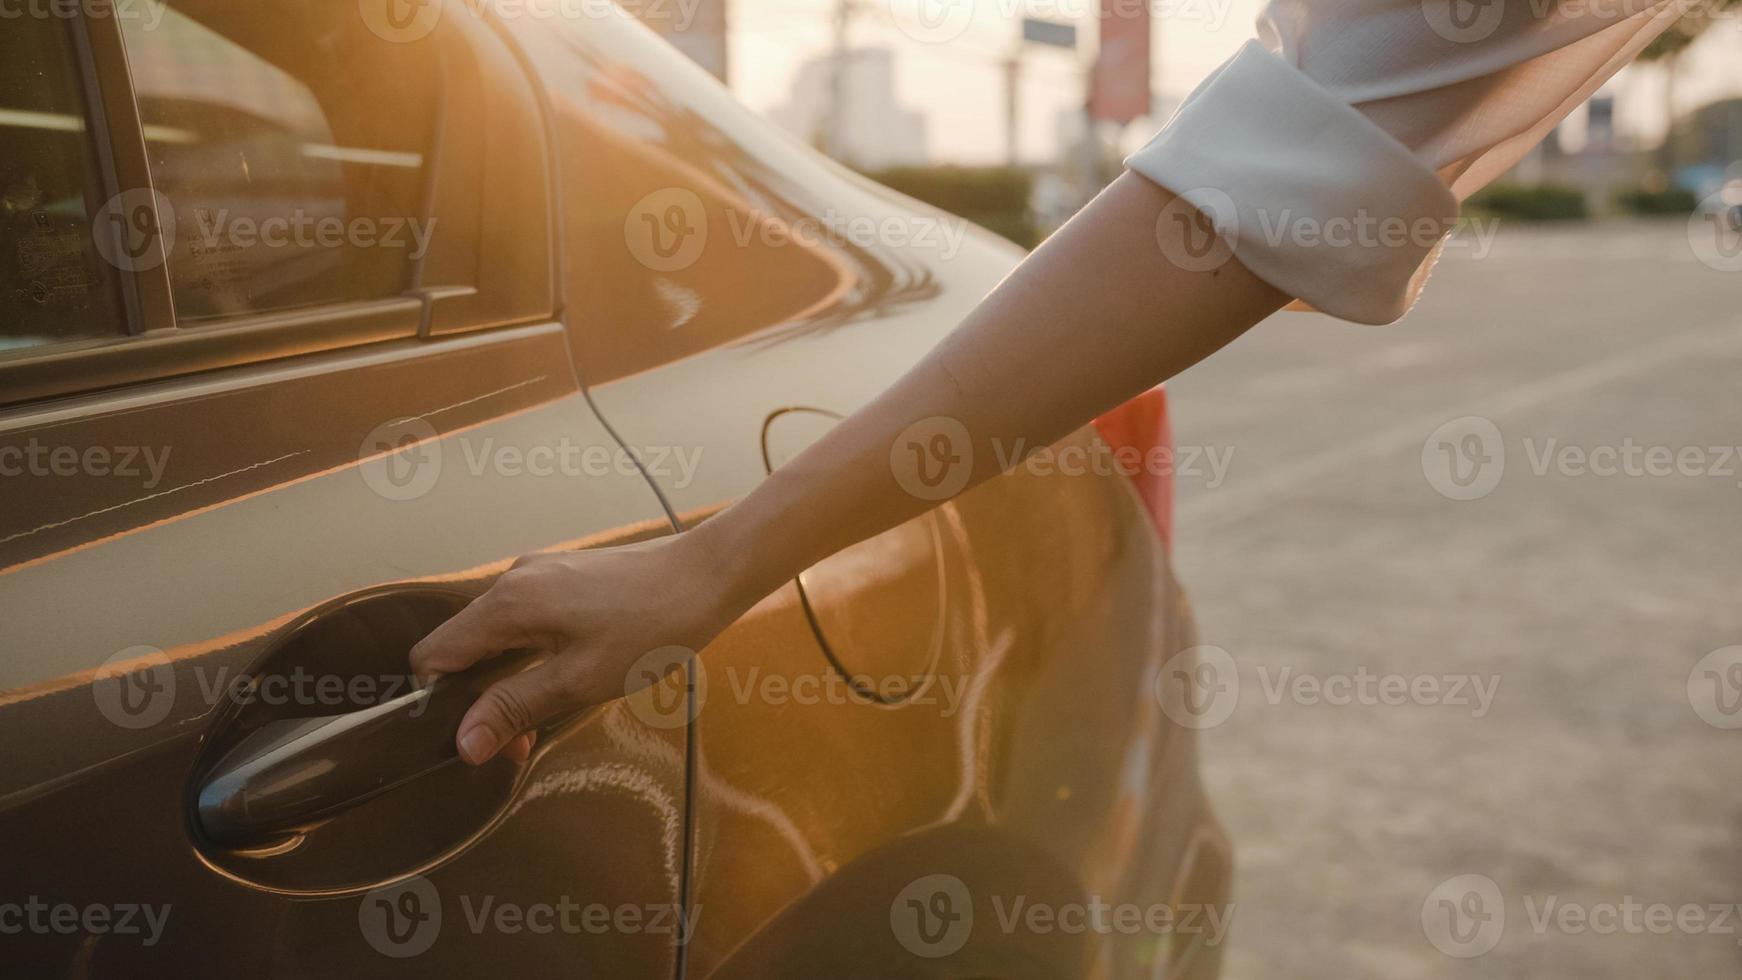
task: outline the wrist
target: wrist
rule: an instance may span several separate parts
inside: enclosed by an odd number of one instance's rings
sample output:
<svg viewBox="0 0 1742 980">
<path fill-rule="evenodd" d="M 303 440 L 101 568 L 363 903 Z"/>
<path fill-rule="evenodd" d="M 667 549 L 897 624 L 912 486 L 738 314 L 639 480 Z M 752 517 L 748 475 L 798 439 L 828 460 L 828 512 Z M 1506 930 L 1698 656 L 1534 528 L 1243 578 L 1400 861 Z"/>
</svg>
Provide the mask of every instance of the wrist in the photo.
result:
<svg viewBox="0 0 1742 980">
<path fill-rule="evenodd" d="M 702 603 L 705 617 L 714 629 L 724 629 L 763 597 L 757 590 L 747 552 L 733 543 L 733 522 L 728 508 L 678 535 L 672 543 L 680 550 L 681 565 L 693 576 L 694 593 Z"/>
</svg>

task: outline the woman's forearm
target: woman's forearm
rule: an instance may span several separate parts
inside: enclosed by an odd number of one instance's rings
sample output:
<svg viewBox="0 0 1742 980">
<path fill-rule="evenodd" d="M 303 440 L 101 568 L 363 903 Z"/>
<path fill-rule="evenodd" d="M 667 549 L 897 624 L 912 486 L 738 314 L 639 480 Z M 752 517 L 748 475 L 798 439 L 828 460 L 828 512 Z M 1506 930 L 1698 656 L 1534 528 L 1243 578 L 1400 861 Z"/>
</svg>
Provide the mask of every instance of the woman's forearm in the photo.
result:
<svg viewBox="0 0 1742 980">
<path fill-rule="evenodd" d="M 1015 463 L 1019 448 L 1043 449 L 1106 410 L 1192 365 L 1277 309 L 1287 299 L 1230 259 L 1209 271 L 1190 271 L 1168 260 L 1185 236 L 1205 233 L 1177 219 L 1197 217 L 1144 179 L 1126 175 L 1017 268 L 952 334 L 903 378 L 761 484 L 752 494 L 687 533 L 628 547 L 526 556 L 475 601 L 413 648 L 412 665 L 423 676 L 460 671 L 505 649 L 528 647 L 552 652 L 549 662 L 501 681 L 484 693 L 460 723 L 459 749 L 468 762 L 481 763 L 502 750 L 523 759 L 531 749 L 531 729 L 561 712 L 623 696 L 649 684 L 647 674 L 676 669 L 764 596 L 834 552 L 896 526 Z"/>
<path fill-rule="evenodd" d="M 1182 210 L 1170 193 L 1127 173 L 1021 264 L 945 340 L 899 381 L 775 473 L 747 497 L 690 532 L 715 560 L 724 577 L 724 606 L 741 611 L 817 561 L 921 514 L 942 500 L 904 471 L 903 460 L 960 468 L 958 477 L 939 489 L 963 491 L 997 474 L 1015 455 L 1045 448 L 1098 415 L 1196 363 L 1281 307 L 1289 299 L 1231 259 L 1209 271 L 1191 271 L 1168 260 L 1178 243 L 1160 238 L 1201 233 L 1173 220 Z"/>
</svg>

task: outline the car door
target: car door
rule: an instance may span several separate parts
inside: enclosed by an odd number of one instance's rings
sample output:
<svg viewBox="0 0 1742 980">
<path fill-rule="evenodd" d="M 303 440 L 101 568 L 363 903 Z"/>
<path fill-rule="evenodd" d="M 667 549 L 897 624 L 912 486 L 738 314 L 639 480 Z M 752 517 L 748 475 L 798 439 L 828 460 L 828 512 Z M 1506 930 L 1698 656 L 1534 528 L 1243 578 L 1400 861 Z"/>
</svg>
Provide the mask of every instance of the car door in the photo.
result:
<svg viewBox="0 0 1742 980">
<path fill-rule="evenodd" d="M 17 976 L 672 976 L 680 948 L 687 807 L 685 702 L 653 690 L 553 724 L 529 763 L 442 764 L 439 693 L 405 677 L 408 647 L 527 551 L 611 545 L 671 533 L 660 499 L 585 401 L 553 299 L 550 197 L 536 97 L 506 46 L 473 16 L 451 16 L 416 40 L 386 38 L 353 8 L 298 0 L 241 6 L 188 0 L 98 18 L 16 18 L 0 36 L 0 201 L 0 703 L 0 964 Z M 222 778 L 250 768 L 271 777 L 239 797 Z"/>
</svg>

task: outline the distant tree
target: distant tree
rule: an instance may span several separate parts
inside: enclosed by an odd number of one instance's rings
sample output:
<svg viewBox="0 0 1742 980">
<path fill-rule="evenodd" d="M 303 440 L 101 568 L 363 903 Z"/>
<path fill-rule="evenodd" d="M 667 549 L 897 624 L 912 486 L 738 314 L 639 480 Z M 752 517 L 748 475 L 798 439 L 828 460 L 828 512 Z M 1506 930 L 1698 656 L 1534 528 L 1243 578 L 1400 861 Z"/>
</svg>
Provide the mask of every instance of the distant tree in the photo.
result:
<svg viewBox="0 0 1742 980">
<path fill-rule="evenodd" d="M 1669 29 L 1655 40 L 1640 55 L 1641 61 L 1673 60 L 1689 47 L 1707 28 L 1727 10 L 1742 5 L 1742 0 L 1701 0 L 1695 4 Z"/>
<path fill-rule="evenodd" d="M 1742 5 L 1742 0 L 1699 0 L 1667 30 L 1650 44 L 1640 55 L 1640 61 L 1662 62 L 1665 74 L 1664 107 L 1666 122 L 1665 136 L 1657 154 L 1657 167 L 1661 172 L 1659 176 L 1665 186 L 1673 180 L 1676 161 L 1674 134 L 1675 130 L 1677 85 L 1682 54 L 1725 12 Z"/>
</svg>

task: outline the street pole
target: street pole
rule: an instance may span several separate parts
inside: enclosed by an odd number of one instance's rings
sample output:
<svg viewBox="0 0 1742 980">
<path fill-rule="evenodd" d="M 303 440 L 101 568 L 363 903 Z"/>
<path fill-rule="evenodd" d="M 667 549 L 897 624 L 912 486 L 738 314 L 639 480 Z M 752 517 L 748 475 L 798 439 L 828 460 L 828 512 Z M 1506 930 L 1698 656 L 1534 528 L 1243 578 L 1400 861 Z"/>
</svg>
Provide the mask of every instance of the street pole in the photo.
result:
<svg viewBox="0 0 1742 980">
<path fill-rule="evenodd" d="M 823 130 L 824 153 L 839 160 L 842 150 L 841 119 L 846 100 L 846 62 L 850 21 L 856 0 L 837 0 L 834 11 L 829 85 Z"/>
</svg>

